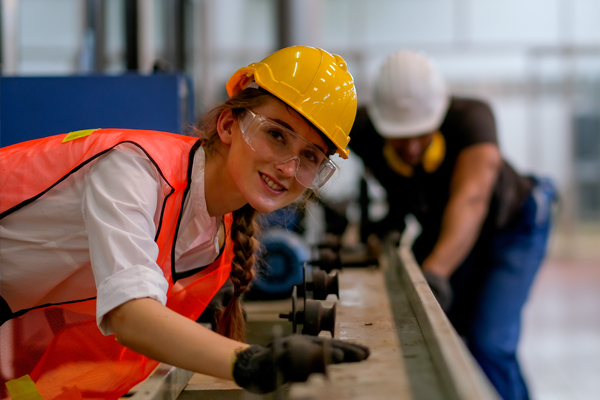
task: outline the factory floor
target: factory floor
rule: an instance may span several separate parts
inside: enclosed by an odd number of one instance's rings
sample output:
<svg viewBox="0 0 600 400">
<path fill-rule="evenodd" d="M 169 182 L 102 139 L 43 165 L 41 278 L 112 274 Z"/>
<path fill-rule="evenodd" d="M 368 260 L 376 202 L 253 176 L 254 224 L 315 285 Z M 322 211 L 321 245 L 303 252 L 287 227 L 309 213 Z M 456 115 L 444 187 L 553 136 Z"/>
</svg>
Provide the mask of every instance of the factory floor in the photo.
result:
<svg viewBox="0 0 600 400">
<path fill-rule="evenodd" d="M 529 385 L 532 400 L 596 400 L 600 398 L 600 233 L 596 232 L 558 232 L 551 237 L 549 254 L 540 271 L 523 314 L 522 338 L 519 350 L 522 368 Z"/>
</svg>

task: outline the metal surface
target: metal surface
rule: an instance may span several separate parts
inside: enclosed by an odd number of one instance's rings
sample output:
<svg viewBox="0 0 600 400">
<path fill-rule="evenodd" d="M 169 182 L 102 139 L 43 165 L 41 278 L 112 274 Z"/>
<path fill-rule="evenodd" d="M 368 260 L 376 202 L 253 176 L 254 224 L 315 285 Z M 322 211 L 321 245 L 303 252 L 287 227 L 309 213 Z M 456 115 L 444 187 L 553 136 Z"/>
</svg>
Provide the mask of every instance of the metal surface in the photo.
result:
<svg viewBox="0 0 600 400">
<path fill-rule="evenodd" d="M 420 327 L 423 339 L 429 352 L 440 389 L 440 398 L 447 399 L 473 400 L 490 399 L 500 399 L 497 393 L 467 349 L 447 318 L 436 300 L 412 255 L 410 249 L 402 248 L 399 253 L 395 248 L 387 246 L 385 259 L 390 263 L 386 271 L 386 280 L 388 287 L 397 288 L 393 281 L 397 278 L 406 295 Z M 422 392 L 427 390 L 419 379 L 411 379 L 415 398 L 430 398 L 417 395 Z M 401 340 L 404 345 L 408 344 Z"/>
<path fill-rule="evenodd" d="M 192 372 L 177 368 L 164 364 L 160 364 L 154 372 L 137 389 L 131 400 L 172 400 L 176 399 L 194 374 Z"/>
<path fill-rule="evenodd" d="M 452 327 L 436 301 L 418 266 L 406 251 L 402 251 L 402 261 L 397 247 L 387 246 L 378 266 L 363 268 L 346 268 L 339 275 L 340 292 L 336 315 L 336 338 L 363 344 L 370 348 L 372 355 L 364 362 L 328 366 L 327 375 L 314 374 L 304 383 L 296 383 L 284 388 L 283 397 L 290 400 L 369 399 L 426 399 L 495 400 L 499 398 Z M 234 383 L 194 373 L 178 400 L 221 399 L 272 399 L 273 395 L 254 395 L 240 389 Z M 290 309 L 289 299 L 271 302 L 253 302 L 245 304 L 250 331 L 249 342 L 263 344 L 270 343 L 272 328 L 278 321 L 279 313 Z M 283 326 L 289 333 L 291 323 L 285 322 Z M 173 397 L 153 397 L 152 399 L 169 400 Z M 150 399 L 137 394 L 136 400 Z M 331 297 L 324 304 L 333 304 Z"/>
<path fill-rule="evenodd" d="M 380 269 L 371 267 L 358 269 L 344 269 L 340 275 L 340 296 L 336 316 L 336 338 L 364 344 L 370 348 L 371 354 L 366 361 L 359 363 L 333 365 L 329 367 L 327 380 L 321 375 L 316 375 L 303 384 L 295 384 L 290 387 L 289 398 L 294 399 L 411 399 L 410 387 L 404 362 L 401 344 L 398 339 L 397 329 L 385 286 L 383 275 Z"/>
</svg>

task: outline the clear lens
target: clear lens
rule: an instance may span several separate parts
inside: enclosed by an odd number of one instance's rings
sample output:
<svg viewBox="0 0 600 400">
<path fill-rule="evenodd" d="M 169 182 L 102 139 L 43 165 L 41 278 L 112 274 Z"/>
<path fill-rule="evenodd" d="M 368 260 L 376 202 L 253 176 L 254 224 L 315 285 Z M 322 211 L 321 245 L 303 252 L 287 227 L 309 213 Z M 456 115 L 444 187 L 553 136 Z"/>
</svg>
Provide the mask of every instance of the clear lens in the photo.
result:
<svg viewBox="0 0 600 400">
<path fill-rule="evenodd" d="M 254 114 L 251 110 L 246 110 L 240 119 L 240 126 L 246 141 L 257 154 L 266 161 L 277 163 L 285 163 L 296 160 L 296 172 L 295 176 L 299 183 L 308 188 L 318 189 L 335 173 L 336 167 L 320 149 L 294 132 L 260 115 Z"/>
</svg>

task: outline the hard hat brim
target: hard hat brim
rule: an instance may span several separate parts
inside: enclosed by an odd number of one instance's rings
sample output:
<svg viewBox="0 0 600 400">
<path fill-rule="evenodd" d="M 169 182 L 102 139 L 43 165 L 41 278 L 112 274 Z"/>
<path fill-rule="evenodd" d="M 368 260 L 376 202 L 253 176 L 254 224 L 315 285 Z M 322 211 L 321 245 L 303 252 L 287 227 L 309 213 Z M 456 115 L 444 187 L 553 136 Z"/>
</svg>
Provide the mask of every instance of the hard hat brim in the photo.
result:
<svg viewBox="0 0 600 400">
<path fill-rule="evenodd" d="M 408 122 L 399 118 L 395 119 L 383 118 L 380 114 L 378 108 L 370 104 L 367 107 L 367 111 L 374 126 L 381 136 L 387 138 L 405 138 L 416 137 L 428 134 L 439 129 L 446 115 L 450 100 L 446 98 L 439 108 L 426 119 L 415 122 Z"/>
</svg>

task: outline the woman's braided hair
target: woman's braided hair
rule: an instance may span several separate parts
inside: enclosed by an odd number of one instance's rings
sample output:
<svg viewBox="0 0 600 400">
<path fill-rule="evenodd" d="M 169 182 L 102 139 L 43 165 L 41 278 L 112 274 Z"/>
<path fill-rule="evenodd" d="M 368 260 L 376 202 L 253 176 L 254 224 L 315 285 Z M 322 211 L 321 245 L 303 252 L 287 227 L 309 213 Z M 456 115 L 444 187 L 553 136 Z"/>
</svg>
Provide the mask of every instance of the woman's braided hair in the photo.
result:
<svg viewBox="0 0 600 400">
<path fill-rule="evenodd" d="M 230 279 L 234 286 L 234 295 L 225 308 L 215 315 L 217 322 L 217 332 L 233 339 L 241 341 L 245 340 L 245 325 L 243 311 L 241 304 L 241 296 L 249 287 L 254 276 L 255 253 L 258 248 L 258 242 L 254 237 L 259 231 L 255 218 L 257 211 L 248 204 L 233 212 L 233 223 L 231 229 L 230 236 L 233 242 L 234 256 L 231 268 Z M 210 111 L 194 126 L 192 134 L 202 138 L 204 148 L 208 157 L 216 151 L 215 143 L 220 140 L 217 130 L 217 121 L 223 111 L 230 109 L 235 116 L 239 116 L 245 109 L 257 107 L 276 97 L 261 88 L 246 88 Z M 328 145 L 327 156 L 335 153 L 335 146 L 330 140 L 323 136 Z M 304 192 L 304 198 L 312 197 L 313 193 L 311 189 Z"/>
<path fill-rule="evenodd" d="M 231 267 L 230 279 L 234 286 L 234 295 L 225 308 L 220 310 L 216 315 L 217 323 L 217 332 L 233 339 L 241 341 L 245 340 L 245 324 L 241 301 L 241 296 L 249 287 L 254 276 L 255 253 L 259 244 L 253 236 L 258 233 L 258 227 L 255 218 L 257 212 L 251 205 L 247 204 L 233 212 L 233 221 L 230 234 L 233 244 L 234 256 Z M 215 151 L 215 142 L 220 140 L 217 131 L 217 121 L 220 115 L 224 110 L 231 109 L 235 115 L 239 115 L 246 108 L 258 107 L 274 97 L 263 89 L 247 88 L 210 111 L 194 127 L 194 134 L 204 139 L 203 145 L 208 157 Z"/>
<path fill-rule="evenodd" d="M 225 308 L 217 323 L 217 332 L 231 338 L 242 341 L 245 339 L 245 326 L 241 301 L 241 296 L 249 287 L 254 276 L 255 252 L 258 245 L 256 240 L 253 236 L 257 230 L 256 223 L 254 219 L 257 212 L 248 203 L 245 206 L 233 212 L 234 221 L 231 228 L 231 238 L 233 242 L 234 257 L 232 262 L 231 269 L 230 278 L 234 286 L 234 295 Z"/>
</svg>

